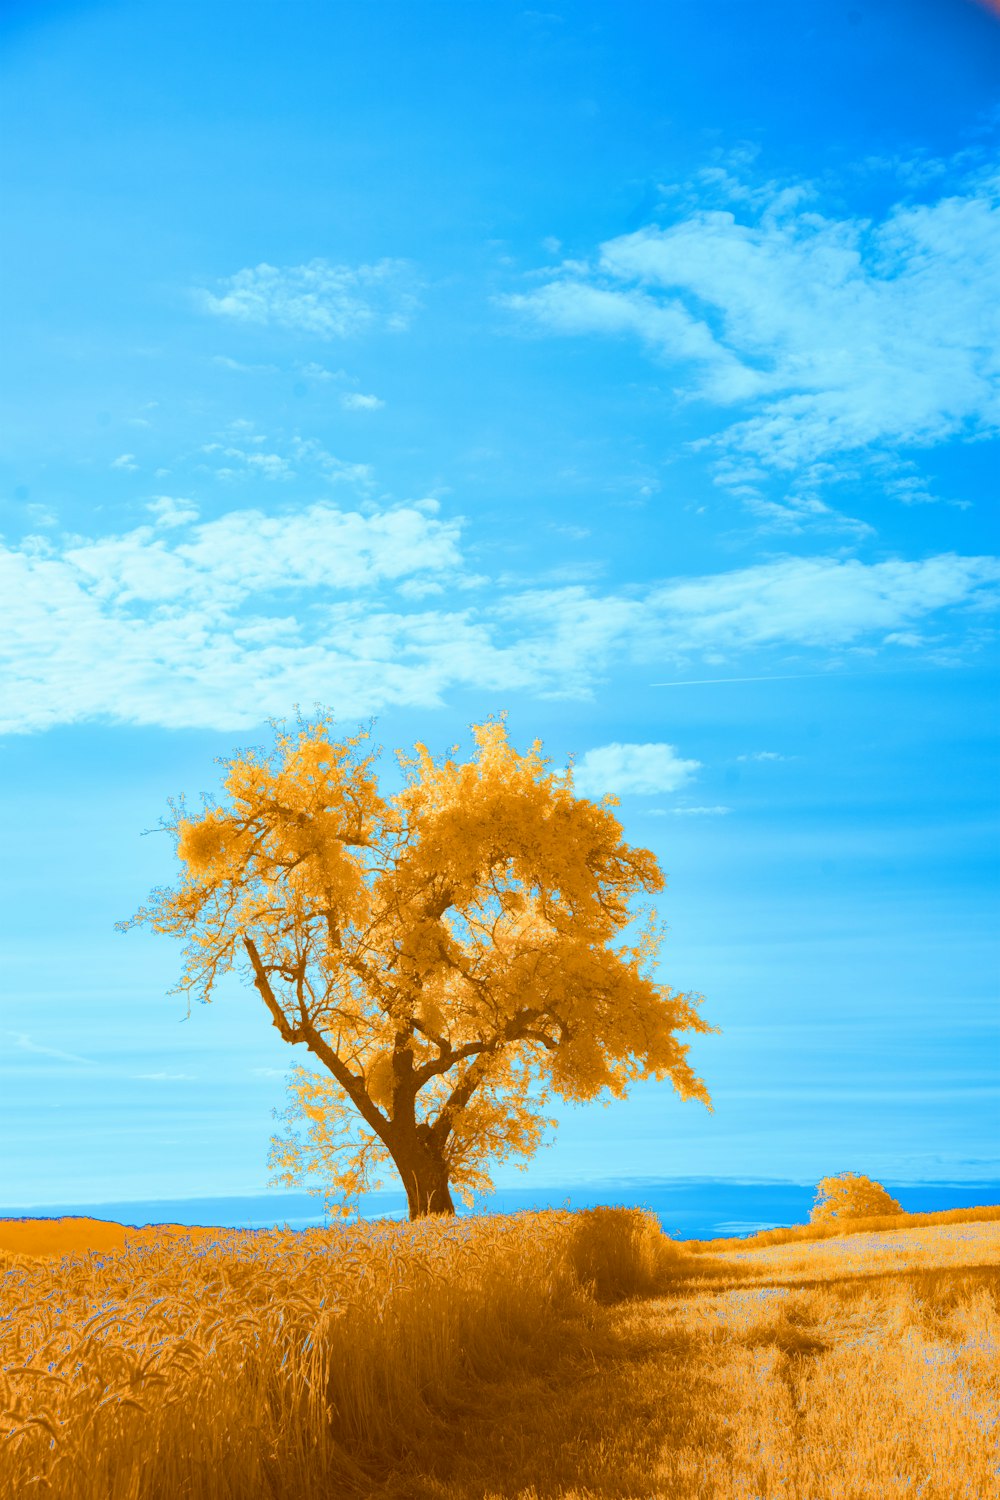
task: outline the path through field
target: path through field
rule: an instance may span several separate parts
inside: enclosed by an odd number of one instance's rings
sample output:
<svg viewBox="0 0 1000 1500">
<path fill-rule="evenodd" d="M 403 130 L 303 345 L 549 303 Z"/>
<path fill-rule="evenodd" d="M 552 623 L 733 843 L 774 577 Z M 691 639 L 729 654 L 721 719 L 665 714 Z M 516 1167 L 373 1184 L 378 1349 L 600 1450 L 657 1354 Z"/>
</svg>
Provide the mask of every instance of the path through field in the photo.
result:
<svg viewBox="0 0 1000 1500">
<path fill-rule="evenodd" d="M 978 1500 L 1000 1493 L 1000 1224 L 975 1224 L 867 1235 L 719 1256 L 699 1280 L 679 1283 L 665 1296 L 599 1309 L 567 1331 L 565 1345 L 485 1392 L 473 1411 L 455 1417 L 447 1444 L 432 1442 L 378 1495 L 386 1500 L 660 1500 L 857 1500 L 877 1494 L 880 1500 Z"/>
</svg>

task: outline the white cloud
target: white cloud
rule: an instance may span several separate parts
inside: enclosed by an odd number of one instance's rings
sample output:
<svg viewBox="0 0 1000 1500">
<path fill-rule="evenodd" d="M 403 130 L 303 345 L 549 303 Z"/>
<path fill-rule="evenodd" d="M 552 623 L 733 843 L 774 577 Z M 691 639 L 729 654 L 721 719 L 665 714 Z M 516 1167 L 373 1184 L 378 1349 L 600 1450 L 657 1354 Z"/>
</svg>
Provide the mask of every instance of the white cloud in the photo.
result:
<svg viewBox="0 0 1000 1500">
<path fill-rule="evenodd" d="M 315 439 L 302 439 L 296 435 L 292 442 L 292 458 L 300 466 L 314 466 L 327 481 L 351 483 L 361 490 L 371 489 L 373 483 L 372 467 L 364 463 L 354 463 L 342 460 L 331 454 Z"/>
<path fill-rule="evenodd" d="M 740 570 L 673 581 L 647 588 L 640 599 L 634 586 L 617 595 L 594 596 L 583 585 L 521 590 L 496 600 L 486 612 L 518 632 L 520 660 L 538 669 L 561 673 L 567 697 L 627 654 L 637 661 L 686 666 L 692 656 L 717 665 L 743 653 L 773 647 L 841 648 L 910 623 L 938 610 L 956 608 L 978 612 L 997 607 L 1000 558 L 965 558 L 945 554 L 919 562 L 896 561 L 871 565 L 831 558 L 788 558 Z"/>
<path fill-rule="evenodd" d="M 1000 301 L 992 292 L 1000 280 L 1000 177 L 978 173 L 953 195 L 917 205 L 899 203 L 879 221 L 823 216 L 805 201 L 813 194 L 805 185 L 746 189 L 724 171 L 708 169 L 738 211 L 695 209 L 666 228 L 650 226 L 604 243 L 594 263 L 565 262 L 557 273 L 533 291 L 504 300 L 539 325 L 556 332 L 632 335 L 663 359 L 692 368 L 683 378 L 687 393 L 722 405 L 749 405 L 752 414 L 719 430 L 710 442 L 733 459 L 787 473 L 827 456 L 881 444 L 927 444 L 1000 430 Z"/>
<path fill-rule="evenodd" d="M 203 311 L 244 322 L 284 327 L 326 339 L 343 338 L 374 330 L 400 331 L 406 328 L 417 304 L 413 289 L 413 274 L 407 261 L 387 259 L 353 268 L 317 258 L 304 265 L 281 268 L 264 263 L 223 279 L 219 295 L 200 289 L 193 295 Z"/>
<path fill-rule="evenodd" d="M 114 469 L 129 471 L 134 471 L 138 469 L 138 465 L 135 462 L 135 455 L 131 453 L 125 453 L 120 455 L 112 461 L 110 467 Z"/>
<path fill-rule="evenodd" d="M 681 759 L 674 746 L 665 743 L 623 744 L 615 742 L 587 752 L 574 767 L 574 788 L 579 795 L 598 798 L 606 794 L 648 794 L 673 791 L 684 785 L 700 767 L 700 761 Z"/>
<path fill-rule="evenodd" d="M 916 632 L 908 631 L 894 631 L 884 636 L 884 644 L 896 644 L 911 648 L 917 648 L 927 643 L 925 637 Z"/>
<path fill-rule="evenodd" d="M 302 439 L 297 433 L 288 442 L 285 452 L 253 452 L 244 444 L 280 446 L 264 435 L 253 433 L 251 423 L 241 419 L 231 423 L 222 435 L 227 441 L 214 441 L 201 445 L 199 450 L 209 461 L 198 466 L 226 483 L 238 482 L 253 478 L 287 481 L 306 473 L 317 474 L 328 483 L 347 483 L 361 492 L 370 491 L 374 485 L 371 465 L 341 460 L 326 450 L 317 439 Z"/>
<path fill-rule="evenodd" d="M 339 717 L 368 716 L 387 706 L 441 707 L 451 689 L 531 693 L 540 699 L 593 698 L 596 685 L 629 662 L 720 662 L 767 650 L 797 653 L 796 672 L 809 674 L 803 651 L 909 649 L 932 619 L 933 662 L 959 660 L 963 637 L 985 629 L 985 611 L 995 606 L 1000 559 L 950 556 L 867 565 L 833 558 L 783 559 L 752 568 L 595 594 L 584 584 L 479 592 L 492 580 L 465 570 L 460 540 L 463 518 L 440 519 L 440 503 L 432 496 L 384 510 L 366 500 L 364 513 L 320 502 L 272 514 L 244 507 L 202 522 L 187 501 L 159 495 L 148 502 L 151 522 L 118 536 L 27 536 L 17 546 L 0 542 L 0 732 L 27 732 L 95 718 L 173 728 L 244 729 L 289 712 L 291 703 L 328 703 Z M 603 777 L 602 791 L 669 790 L 694 768 L 667 745 L 611 745 L 589 753 L 577 775 Z M 956 627 L 943 636 L 949 610 Z"/>
<path fill-rule="evenodd" d="M 347 378 L 346 372 L 342 370 L 334 372 L 328 370 L 317 362 L 309 362 L 298 367 L 300 374 L 309 379 L 321 382 L 326 382 L 332 380 L 343 380 Z"/>
<path fill-rule="evenodd" d="M 437 706 L 442 689 L 455 682 L 516 691 L 532 683 L 514 651 L 496 647 L 467 611 L 416 614 L 373 607 L 372 591 L 421 575 L 465 583 L 457 542 L 461 522 L 444 522 L 408 506 L 366 517 L 318 503 L 296 514 L 274 517 L 244 510 L 193 527 L 176 540 L 143 526 L 121 537 L 65 538 L 61 553 L 39 537 L 15 550 L 0 544 L 0 675 L 0 732 L 24 732 L 97 717 L 167 727 L 249 728 L 270 714 L 285 715 L 291 702 L 330 702 L 339 715 L 369 714 L 391 703 Z M 275 590 L 296 596 L 295 612 L 275 617 L 266 611 Z"/>
<path fill-rule="evenodd" d="M 761 751 L 737 756 L 736 759 L 741 762 L 752 761 L 783 761 L 790 758 L 776 752 L 766 751 Z"/>
<path fill-rule="evenodd" d="M 230 447 L 223 450 L 225 457 L 236 460 L 241 469 L 225 467 L 219 469 L 218 473 L 223 477 L 232 477 L 242 471 L 248 471 L 259 474 L 266 479 L 289 479 L 295 477 L 289 461 L 276 453 L 249 453 L 236 447 Z"/>
<path fill-rule="evenodd" d="M 897 560 L 867 565 L 855 560 L 841 561 L 829 558 L 787 558 L 728 573 L 673 582 L 649 592 L 649 604 L 667 631 L 673 630 L 690 646 L 730 650 L 794 641 L 807 646 L 830 647 L 848 645 L 869 632 L 895 629 L 934 611 L 954 607 L 977 609 L 996 607 L 1000 558 L 941 555 L 916 562 Z"/>
<path fill-rule="evenodd" d="M 369 518 L 319 502 L 293 513 L 271 516 L 256 510 L 234 511 L 193 528 L 191 537 L 170 547 L 144 527 L 127 534 L 67 547 L 62 558 L 97 591 L 120 602 L 196 599 L 210 608 L 233 606 L 254 594 L 278 589 L 327 587 L 356 590 L 427 571 L 433 574 L 459 568 L 461 560 L 457 545 L 459 526 L 455 523 L 430 521 L 415 508 L 399 508 Z"/>
<path fill-rule="evenodd" d="M 345 410 L 362 411 L 376 410 L 385 406 L 384 401 L 375 395 L 356 393 L 345 393 L 341 398 L 341 405 Z"/>
<path fill-rule="evenodd" d="M 531 293 L 504 297 L 506 304 L 547 328 L 565 333 L 635 334 L 659 353 L 702 364 L 702 393 L 726 402 L 750 397 L 761 389 L 762 379 L 719 344 L 704 320 L 688 311 L 678 299 L 658 299 L 640 290 L 598 285 L 572 277 L 553 281 Z"/>
<path fill-rule="evenodd" d="M 48 507 L 39 503 L 28 503 L 25 508 L 26 513 L 31 517 L 34 523 L 40 526 L 52 527 L 57 524 L 58 516 Z"/>
<path fill-rule="evenodd" d="M 158 525 L 165 528 L 172 528 L 185 525 L 198 518 L 198 510 L 191 500 L 165 495 L 155 497 L 146 504 L 146 510 L 153 514 Z"/>
<path fill-rule="evenodd" d="M 212 357 L 212 362 L 224 368 L 241 373 L 277 373 L 277 367 L 270 364 L 250 364 L 242 362 L 228 356 L 218 355 Z"/>
</svg>

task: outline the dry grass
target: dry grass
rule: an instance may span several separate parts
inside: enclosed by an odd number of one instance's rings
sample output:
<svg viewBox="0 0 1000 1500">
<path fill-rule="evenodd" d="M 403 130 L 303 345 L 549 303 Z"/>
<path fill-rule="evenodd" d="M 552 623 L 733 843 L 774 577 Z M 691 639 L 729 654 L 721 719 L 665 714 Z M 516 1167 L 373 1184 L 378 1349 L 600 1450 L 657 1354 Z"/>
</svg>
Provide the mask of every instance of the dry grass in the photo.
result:
<svg viewBox="0 0 1000 1500">
<path fill-rule="evenodd" d="M 466 1393 L 484 1379 L 529 1365 L 559 1340 L 567 1320 L 622 1290 L 652 1287 L 665 1257 L 677 1259 L 652 1216 L 609 1209 L 581 1215 L 549 1213 L 486 1219 L 355 1226 L 300 1234 L 223 1232 L 128 1240 L 123 1250 L 102 1255 L 92 1249 L 44 1259 L 9 1252 L 1 1279 L 0 1495 L 48 1494 L 78 1500 L 136 1497 L 231 1497 L 371 1494 L 386 1469 L 417 1443 L 448 1443 L 448 1421 L 468 1407 Z"/>
<path fill-rule="evenodd" d="M 815 1245 L 705 1257 L 701 1272 L 678 1277 L 668 1294 L 610 1308 L 567 1349 L 560 1368 L 497 1384 L 433 1470 L 400 1472 L 386 1500 L 626 1500 L 836 1500 L 991 1500 L 1000 1494 L 1000 1224 L 855 1236 Z"/>
<path fill-rule="evenodd" d="M 378 1496 L 391 1500 L 583 1500 L 588 1497 L 822 1500 L 982 1500 L 1000 1493 L 1000 1222 L 939 1225 L 752 1249 L 743 1241 L 692 1256 L 660 1234 L 654 1215 L 617 1209 L 343 1228 L 298 1234 L 230 1232 L 129 1241 L 123 1250 L 35 1260 L 20 1252 L 0 1272 L 0 1435 L 0 1496 L 50 1495 L 70 1500 L 193 1500 Z"/>
<path fill-rule="evenodd" d="M 846 1232 L 871 1231 L 877 1232 L 961 1223 L 980 1223 L 1000 1221 L 1000 1206 L 984 1206 L 925 1213 L 887 1215 L 851 1221 L 849 1226 L 830 1220 L 761 1231 L 743 1239 L 744 1246 L 755 1248 L 840 1237 Z M 730 1237 L 705 1241 L 692 1240 L 679 1242 L 682 1248 L 693 1251 L 725 1249 L 733 1244 Z"/>
</svg>

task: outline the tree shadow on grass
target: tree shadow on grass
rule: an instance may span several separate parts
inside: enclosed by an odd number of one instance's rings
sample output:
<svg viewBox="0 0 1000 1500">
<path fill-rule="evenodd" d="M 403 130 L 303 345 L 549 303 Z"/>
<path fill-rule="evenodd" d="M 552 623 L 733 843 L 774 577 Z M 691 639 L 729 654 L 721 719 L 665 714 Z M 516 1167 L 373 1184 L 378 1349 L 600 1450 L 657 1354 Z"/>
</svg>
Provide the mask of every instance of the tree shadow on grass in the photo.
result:
<svg viewBox="0 0 1000 1500">
<path fill-rule="evenodd" d="M 518 1368 L 497 1382 L 470 1381 L 451 1411 L 439 1404 L 422 1441 L 370 1492 L 373 1500 L 590 1500 L 674 1500 L 723 1492 L 733 1459 L 724 1395 L 712 1374 L 717 1357 L 712 1338 L 683 1328 L 673 1305 L 702 1294 L 767 1287 L 838 1292 L 849 1301 L 868 1290 L 910 1284 L 935 1318 L 981 1288 L 1000 1295 L 1000 1267 L 981 1264 L 930 1269 L 917 1267 L 839 1276 L 775 1278 L 734 1275 L 732 1265 L 706 1262 L 649 1298 L 633 1298 L 605 1306 L 595 1304 L 565 1324 L 558 1341 L 523 1349 Z M 813 1360 L 830 1346 L 813 1331 L 781 1318 L 776 1325 L 736 1340 L 743 1344 L 773 1343 L 784 1357 L 777 1372 L 789 1385 L 790 1410 L 794 1419 Z M 723 1345 L 729 1336 L 721 1328 L 716 1336 Z"/>
<path fill-rule="evenodd" d="M 535 1350 L 509 1378 L 468 1388 L 462 1410 L 449 1415 L 442 1409 L 420 1450 L 411 1452 L 371 1493 L 380 1500 L 601 1500 L 646 1500 L 677 1491 L 650 1489 L 665 1452 L 691 1444 L 693 1431 L 702 1429 L 718 1401 L 705 1372 L 705 1342 L 672 1325 L 660 1299 L 634 1298 L 604 1307 L 597 1306 L 565 1325 L 558 1342 Z M 725 1430 L 713 1434 L 717 1457 L 724 1462 Z"/>
</svg>

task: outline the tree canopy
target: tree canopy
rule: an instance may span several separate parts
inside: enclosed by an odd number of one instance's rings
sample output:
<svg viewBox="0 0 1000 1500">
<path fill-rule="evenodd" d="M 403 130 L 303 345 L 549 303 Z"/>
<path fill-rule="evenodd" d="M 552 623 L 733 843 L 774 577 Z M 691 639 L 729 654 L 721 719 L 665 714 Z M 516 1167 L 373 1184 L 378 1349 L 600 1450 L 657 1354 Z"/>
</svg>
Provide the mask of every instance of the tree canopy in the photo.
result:
<svg viewBox="0 0 1000 1500">
<path fill-rule="evenodd" d="M 821 1180 L 817 1187 L 814 1205 L 810 1215 L 811 1222 L 824 1222 L 901 1214 L 903 1210 L 899 1202 L 893 1198 L 882 1185 L 862 1175 L 846 1171 Z"/>
<path fill-rule="evenodd" d="M 329 1210 L 347 1215 L 381 1164 L 393 1163 L 407 1192 L 410 1217 L 453 1212 L 452 1184 L 469 1206 L 473 1192 L 493 1189 L 484 1164 L 536 1151 L 547 1120 L 538 1112 L 553 1092 L 565 1101 L 588 1102 L 606 1090 L 620 1099 L 635 1079 L 669 1079 L 680 1096 L 712 1106 L 706 1087 L 691 1069 L 677 1031 L 715 1032 L 697 1013 L 702 996 L 675 992 L 644 974 L 662 941 L 651 910 L 637 946 L 608 947 L 631 919 L 630 897 L 664 888 L 654 853 L 624 844 L 611 795 L 599 805 L 572 793 L 572 763 L 563 777 L 546 773 L 538 740 L 523 758 L 508 744 L 503 720 L 471 726 L 479 750 L 472 762 L 436 764 L 420 741 L 411 760 L 396 752 L 407 785 L 384 801 L 370 769 L 377 755 L 350 757 L 368 731 L 337 744 L 325 713 L 289 735 L 273 719 L 274 750 L 250 749 L 226 761 L 225 802 L 205 798 L 202 816 L 189 816 L 180 797 L 161 826 L 173 834 L 183 877 L 176 889 L 159 888 L 120 931 L 140 923 L 186 940 L 183 974 L 175 990 L 208 1002 L 217 983 L 232 969 L 254 985 L 284 1041 L 307 1046 L 326 1076 L 298 1067 L 292 1090 L 300 1115 L 310 1121 L 311 1162 L 297 1138 L 273 1139 L 270 1163 L 294 1186 L 304 1164 L 327 1177 Z"/>
</svg>

